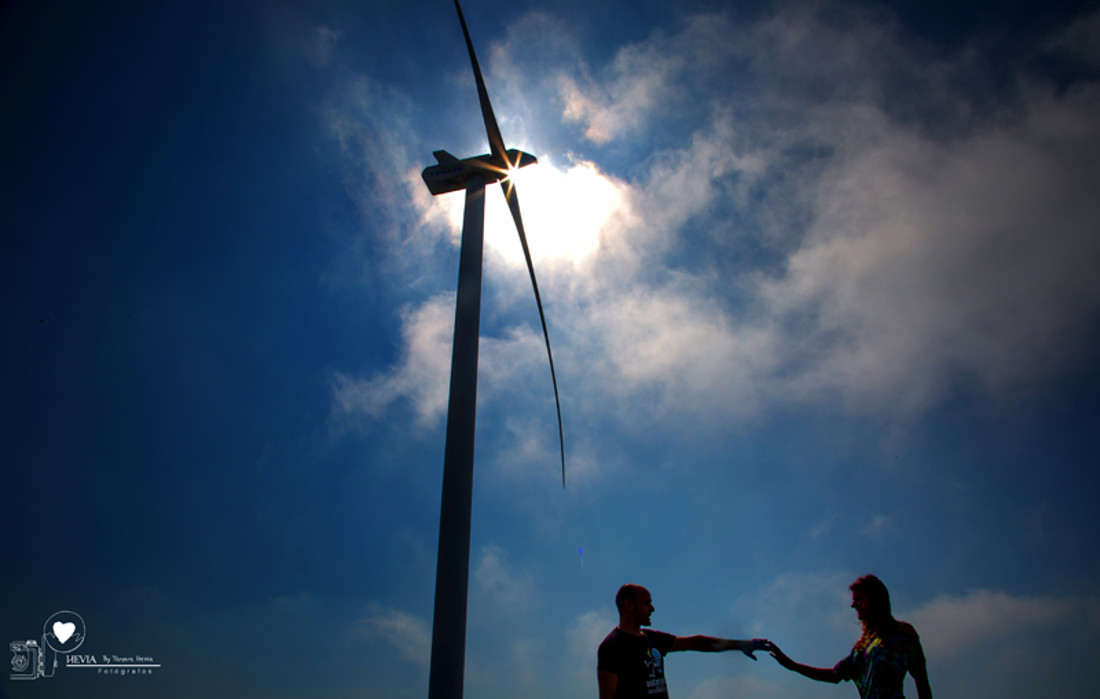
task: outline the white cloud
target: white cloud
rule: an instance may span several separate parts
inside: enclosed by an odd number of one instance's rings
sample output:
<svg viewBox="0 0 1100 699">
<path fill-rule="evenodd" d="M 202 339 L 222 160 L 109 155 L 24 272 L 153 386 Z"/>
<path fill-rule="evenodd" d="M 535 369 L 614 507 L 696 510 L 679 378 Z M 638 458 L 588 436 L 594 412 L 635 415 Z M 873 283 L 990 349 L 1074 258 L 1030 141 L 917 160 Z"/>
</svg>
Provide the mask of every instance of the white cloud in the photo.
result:
<svg viewBox="0 0 1100 699">
<path fill-rule="evenodd" d="M 933 660 L 944 660 L 956 658 L 977 647 L 1006 642 L 1027 646 L 1027 638 L 1042 630 L 1064 629 L 1070 626 L 1080 626 L 1091 630 L 1093 635 L 1100 633 L 1100 599 L 1083 597 L 1027 596 L 1016 597 L 1003 592 L 980 590 L 961 596 L 942 595 L 916 610 L 898 615 L 912 623 L 921 635 L 926 656 Z"/>
<path fill-rule="evenodd" d="M 693 74 L 701 68 L 719 63 L 723 55 L 730 53 L 730 34 L 736 29 L 725 16 L 712 15 L 691 20 L 685 31 L 670 35 L 658 30 L 646 40 L 620 47 L 611 63 L 594 74 L 583 64 L 570 66 L 558 72 L 556 82 L 557 96 L 563 105 L 563 120 L 580 124 L 585 138 L 596 144 L 604 144 L 622 138 L 633 138 L 650 126 L 653 119 L 664 115 L 693 94 L 684 88 L 690 82 L 694 88 Z"/>
<path fill-rule="evenodd" d="M 303 49 L 303 53 L 310 64 L 317 68 L 324 67 L 330 62 L 334 49 L 343 37 L 343 30 L 333 29 L 327 26 L 321 25 L 314 27 Z"/>
<path fill-rule="evenodd" d="M 528 573 L 517 569 L 510 564 L 504 549 L 489 543 L 481 549 L 473 574 L 473 579 L 477 585 L 480 593 L 487 596 L 490 601 L 489 607 L 499 612 L 512 615 L 528 611 L 537 605 L 537 599 L 533 577 Z"/>
<path fill-rule="evenodd" d="M 613 65 L 601 80 L 580 87 L 573 78 L 564 75 L 560 77 L 559 94 L 565 105 L 563 115 L 566 120 L 584 123 L 584 136 L 599 145 L 635 131 L 642 126 L 645 116 L 667 88 L 668 83 L 675 72 L 679 58 L 672 54 L 658 55 L 652 46 L 634 45 L 619 52 Z"/>
<path fill-rule="evenodd" d="M 590 73 L 565 56 L 565 118 L 581 119 L 593 140 L 628 136 L 643 149 L 649 127 L 672 120 L 685 129 L 679 143 L 656 152 L 640 150 L 633 179 L 616 179 L 580 158 L 570 170 L 548 169 L 557 191 L 595 193 L 584 217 L 560 219 L 575 237 L 556 239 L 533 192 L 525 211 L 565 396 L 574 396 L 576 409 L 607 415 L 620 411 L 648 421 L 720 426 L 786 406 L 819 405 L 855 413 L 906 418 L 930 409 L 960 380 L 981 386 L 998 398 L 1048 378 L 1082 356 L 1081 340 L 1100 308 L 1100 284 L 1094 272 L 1100 253 L 1100 204 L 1090 186 L 1100 175 L 1100 92 L 1085 84 L 1063 94 L 1024 86 L 1005 97 L 1005 109 L 986 115 L 946 77 L 969 70 L 965 51 L 943 56 L 905 41 L 888 20 L 854 13 L 850 23 L 825 22 L 817 10 L 784 5 L 771 17 L 750 25 L 721 14 L 690 20 L 678 34 L 660 34 L 621 50 L 610 66 Z M 426 319 L 444 311 L 433 302 L 406 317 L 406 356 L 390 372 L 351 384 L 340 379 L 340 405 L 376 414 L 399 396 L 411 397 L 423 420 L 441 410 L 438 383 L 448 354 L 429 361 L 418 342 Z M 484 399 L 493 400 L 493 385 L 543 384 L 537 324 L 494 334 L 486 344 Z M 499 214 L 500 241 L 487 259 L 505 304 L 526 302 L 525 277 L 506 212 Z M 456 206 L 422 197 L 423 212 L 449 210 L 451 237 L 457 236 Z M 689 83 L 693 93 L 711 95 L 706 104 L 676 102 Z M 447 339 L 431 334 L 436 349 Z"/>
<path fill-rule="evenodd" d="M 358 636 L 381 639 L 398 651 L 404 659 L 426 668 L 430 659 L 430 649 L 431 639 L 427 624 L 418 617 L 396 609 L 374 605 L 366 616 L 356 621 L 354 625 L 354 633 Z"/>
<path fill-rule="evenodd" d="M 468 659 L 468 695 L 537 695 L 544 685 L 547 673 L 546 658 L 552 655 L 547 638 L 539 632 L 539 626 L 534 620 L 543 600 L 534 577 L 528 570 L 513 563 L 506 550 L 490 542 L 482 547 L 472 562 L 469 636 L 471 644 L 483 652 Z"/>
<path fill-rule="evenodd" d="M 813 352 L 788 384 L 794 395 L 807 398 L 841 395 L 854 405 L 878 406 L 891 399 L 904 408 L 922 409 L 935 400 L 954 376 L 974 376 L 996 393 L 1015 388 L 1055 371 L 1082 326 L 1100 309 L 1100 286 L 1091 270 L 1100 253 L 1096 224 L 1100 207 L 1085 189 L 1098 173 L 1090 161 L 1100 154 L 1100 136 L 1087 125 L 1100 118 L 1100 104 L 1093 100 L 1045 100 L 1034 101 L 1027 116 L 1013 127 L 988 130 L 947 147 L 886 123 L 879 114 L 864 116 L 866 146 L 833 166 L 815 185 L 817 213 L 804 245 L 790 256 L 786 275 L 766 282 L 764 290 L 775 317 L 810 317 L 796 332 Z"/>
<path fill-rule="evenodd" d="M 885 538 L 889 537 L 897 532 L 897 528 L 893 517 L 887 515 L 877 514 L 872 517 L 871 521 L 863 530 L 864 535 L 871 539 L 876 543 L 881 544 Z"/>
<path fill-rule="evenodd" d="M 334 400 L 336 413 L 343 415 L 362 413 L 374 417 L 380 417 L 394 401 L 402 398 L 411 401 L 421 424 L 433 424 L 446 408 L 453 326 L 453 296 L 440 294 L 415 310 L 407 310 L 403 315 L 403 342 L 401 363 L 391 372 L 366 379 L 355 379 L 339 373 L 334 378 Z"/>
<path fill-rule="evenodd" d="M 764 124 L 718 111 L 684 149 L 664 152 L 653 160 L 647 179 L 633 183 L 629 199 L 639 216 L 629 226 L 606 231 L 596 268 L 602 275 L 586 287 L 585 316 L 569 322 L 591 338 L 584 360 L 594 376 L 606 395 L 635 396 L 656 393 L 666 411 L 727 418 L 789 404 L 826 404 L 861 413 L 909 415 L 929 408 L 959 379 L 975 379 L 997 397 L 1059 372 L 1100 308 L 1100 285 L 1093 271 L 1100 256 L 1100 205 L 1089 189 L 1100 173 L 1100 98 L 1089 88 L 1061 96 L 1026 92 L 1022 112 L 997 122 L 968 121 L 948 140 L 927 135 L 921 123 L 896 119 L 871 100 L 897 70 L 916 69 L 919 57 L 894 47 L 871 61 L 876 48 L 890 45 L 890 30 L 872 26 L 868 34 L 845 34 L 839 43 L 848 59 L 830 64 L 825 100 L 790 104 L 793 97 L 754 93 L 756 111 L 782 117 Z M 675 256 L 703 242 L 691 225 L 718 203 L 753 201 L 748 192 L 773 190 L 745 213 L 759 222 L 805 222 L 772 242 L 788 247 L 781 272 L 729 268 L 725 276 L 685 271 L 666 281 Z M 804 78 L 819 65 L 788 54 L 813 55 L 821 31 L 835 38 L 836 26 L 823 27 L 811 14 L 793 14 L 755 27 L 752 45 L 763 51 L 759 61 L 786 79 Z M 944 103 L 953 98 L 935 80 L 937 65 L 922 71 L 923 87 Z M 794 146 L 818 150 L 820 156 L 799 162 L 783 154 Z M 713 252 L 730 255 L 748 240 L 733 237 Z M 865 85 L 864 93 L 832 88 L 848 80 Z M 901 63 L 875 71 L 866 67 L 887 58 Z M 739 291 L 739 303 L 732 307 L 721 300 Z M 760 136 L 754 151 L 744 144 Z M 700 48 L 698 55 L 723 56 Z"/>
<path fill-rule="evenodd" d="M 577 616 L 567 628 L 564 641 L 566 647 L 568 664 L 576 678 L 588 681 L 594 685 L 596 676 L 596 650 L 600 643 L 615 626 L 619 620 L 604 612 L 590 611 Z"/>
<path fill-rule="evenodd" d="M 848 587 L 857 576 L 843 573 L 805 572 L 791 572 L 777 576 L 772 582 L 751 595 L 738 600 L 733 607 L 734 615 L 751 621 L 749 632 L 755 637 L 768 637 L 780 643 L 789 631 L 798 630 L 799 636 L 816 635 L 823 629 L 838 637 L 844 637 L 852 631 L 855 617 L 849 607 L 850 599 Z"/>
<path fill-rule="evenodd" d="M 684 294 L 673 286 L 655 289 L 638 286 L 605 298 L 601 304 L 592 308 L 590 317 L 585 319 L 584 330 L 602 337 L 604 357 L 595 366 L 591 379 L 612 395 L 626 391 L 624 397 L 640 393 L 655 394 L 660 399 L 649 404 L 653 418 L 664 418 L 669 413 L 686 409 L 695 414 L 716 408 L 724 414 L 752 412 L 757 406 L 759 375 L 771 370 L 775 355 L 771 335 L 746 328 L 734 329 L 733 322 L 721 308 L 704 298 Z"/>
<path fill-rule="evenodd" d="M 414 141 L 409 136 L 411 129 L 407 115 L 410 110 L 407 97 L 401 92 L 378 85 L 364 77 L 337 85 L 324 107 L 324 113 L 331 135 L 338 143 L 348 175 L 346 182 L 349 193 L 359 205 L 375 214 L 388 212 L 376 210 L 376 201 L 380 198 L 387 203 L 405 200 L 403 174 L 413 166 L 407 149 Z"/>
<path fill-rule="evenodd" d="M 792 696 L 775 683 L 747 674 L 743 674 L 732 677 L 713 678 L 698 684 L 689 699 L 725 699 L 729 697 L 752 697 L 756 699 L 777 699 Z M 774 662 L 769 657 L 766 662 Z"/>
</svg>

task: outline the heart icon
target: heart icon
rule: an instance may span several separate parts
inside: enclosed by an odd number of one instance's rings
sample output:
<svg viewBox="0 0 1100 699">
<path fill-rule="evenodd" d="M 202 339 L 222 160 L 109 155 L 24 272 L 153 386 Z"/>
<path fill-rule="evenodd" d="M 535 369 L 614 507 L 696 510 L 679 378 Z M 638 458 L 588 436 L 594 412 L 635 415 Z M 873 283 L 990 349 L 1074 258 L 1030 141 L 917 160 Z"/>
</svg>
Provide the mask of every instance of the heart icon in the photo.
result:
<svg viewBox="0 0 1100 699">
<path fill-rule="evenodd" d="M 52 629 L 55 635 L 61 644 L 65 644 L 72 636 L 76 632 L 76 627 L 75 623 L 69 622 L 62 622 L 58 621 L 53 624 Z"/>
</svg>

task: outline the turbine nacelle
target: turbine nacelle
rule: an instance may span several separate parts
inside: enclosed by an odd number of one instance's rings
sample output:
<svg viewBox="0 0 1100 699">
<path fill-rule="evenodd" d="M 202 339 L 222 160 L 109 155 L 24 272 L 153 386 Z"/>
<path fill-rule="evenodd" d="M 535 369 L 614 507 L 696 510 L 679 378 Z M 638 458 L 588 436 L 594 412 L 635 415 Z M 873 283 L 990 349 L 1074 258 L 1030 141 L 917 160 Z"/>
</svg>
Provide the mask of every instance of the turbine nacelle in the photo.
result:
<svg viewBox="0 0 1100 699">
<path fill-rule="evenodd" d="M 488 183 L 502 180 L 509 176 L 511 170 L 537 163 L 536 156 L 514 149 L 507 149 L 504 159 L 487 154 L 466 158 L 460 160 L 445 150 L 438 150 L 433 153 L 439 164 L 427 167 L 422 172 L 422 178 L 432 194 L 436 195 L 465 189 L 469 178 L 475 174 L 481 177 Z"/>
</svg>

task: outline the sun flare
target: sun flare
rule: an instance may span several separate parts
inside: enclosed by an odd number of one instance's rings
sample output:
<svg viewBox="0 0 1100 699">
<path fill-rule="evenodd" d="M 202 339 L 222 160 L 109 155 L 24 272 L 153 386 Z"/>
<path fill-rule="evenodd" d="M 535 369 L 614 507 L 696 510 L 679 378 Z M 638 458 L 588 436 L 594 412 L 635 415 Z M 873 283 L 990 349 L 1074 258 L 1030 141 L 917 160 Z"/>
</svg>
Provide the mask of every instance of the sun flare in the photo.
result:
<svg viewBox="0 0 1100 699">
<path fill-rule="evenodd" d="M 592 256 L 599 247 L 601 230 L 616 210 L 623 206 L 623 186 L 601 173 L 593 163 L 585 161 L 572 162 L 563 168 L 543 157 L 537 165 L 510 170 L 507 178 L 517 187 L 524 227 L 533 259 L 565 259 L 577 264 Z M 522 251 L 506 201 L 498 186 L 490 186 L 487 190 L 485 229 L 486 252 L 492 251 L 509 265 L 521 267 L 525 265 Z M 464 206 L 464 195 L 442 197 L 447 200 L 444 204 L 456 238 L 460 235 Z"/>
</svg>

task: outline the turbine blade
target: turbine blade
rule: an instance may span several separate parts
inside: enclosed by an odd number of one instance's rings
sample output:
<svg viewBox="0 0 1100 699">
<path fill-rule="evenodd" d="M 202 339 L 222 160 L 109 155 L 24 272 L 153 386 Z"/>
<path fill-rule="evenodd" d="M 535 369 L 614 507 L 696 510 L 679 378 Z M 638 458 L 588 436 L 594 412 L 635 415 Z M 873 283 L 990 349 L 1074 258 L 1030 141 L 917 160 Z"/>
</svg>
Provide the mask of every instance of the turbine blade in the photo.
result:
<svg viewBox="0 0 1100 699">
<path fill-rule="evenodd" d="M 490 145 L 491 153 L 494 158 L 506 161 L 505 148 L 503 139 L 489 100 L 480 68 L 462 11 L 459 2 L 455 0 L 455 4 L 462 28 L 472 65 L 482 113 Z"/>
<path fill-rule="evenodd" d="M 544 335 L 555 396 L 561 453 L 562 479 L 563 489 L 565 484 L 564 438 L 558 388 L 548 331 L 536 277 L 527 241 L 520 211 L 517 192 L 511 179 L 505 179 L 501 184 L 518 233 L 529 273 Z"/>
</svg>

